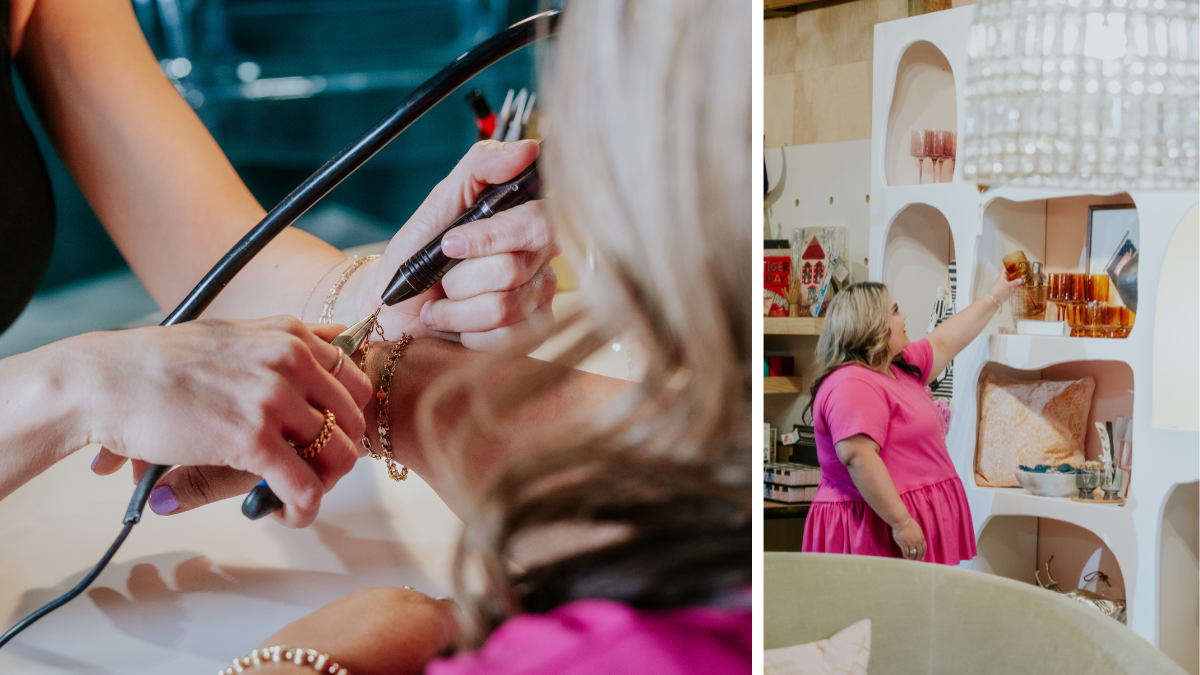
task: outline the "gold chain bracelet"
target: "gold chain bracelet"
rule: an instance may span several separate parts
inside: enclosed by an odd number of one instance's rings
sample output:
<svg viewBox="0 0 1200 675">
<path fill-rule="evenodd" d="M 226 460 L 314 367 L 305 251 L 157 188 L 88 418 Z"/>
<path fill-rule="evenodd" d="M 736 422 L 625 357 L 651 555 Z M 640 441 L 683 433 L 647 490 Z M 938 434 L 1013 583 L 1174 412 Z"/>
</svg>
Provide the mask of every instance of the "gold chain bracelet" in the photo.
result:
<svg viewBox="0 0 1200 675">
<path fill-rule="evenodd" d="M 304 649 L 279 645 L 271 647 L 253 650 L 250 655 L 238 659 L 234 659 L 231 667 L 218 671 L 218 675 L 231 675 L 267 663 L 275 663 L 286 662 L 313 668 L 316 672 L 332 675 L 349 675 L 349 671 L 331 660 L 329 655 L 320 653 L 312 649 Z"/>
<path fill-rule="evenodd" d="M 334 306 L 343 287 L 354 273 L 361 267 L 367 263 L 380 257 L 379 255 L 373 255 L 360 258 L 352 258 L 353 262 L 342 274 L 330 289 L 326 297 L 319 320 L 320 324 L 333 324 Z"/>
<path fill-rule="evenodd" d="M 396 363 L 412 339 L 406 332 L 393 346 L 384 364 L 376 393 L 377 415 L 377 428 L 382 454 L 374 451 L 368 438 L 364 436 L 363 445 L 371 458 L 385 461 L 391 479 L 398 482 L 406 480 L 409 472 L 408 466 L 399 465 L 399 470 L 393 456 L 390 435 L 390 424 L 388 398 L 391 380 L 393 376 Z M 365 367 L 366 350 L 364 349 L 363 362 Z"/>
</svg>

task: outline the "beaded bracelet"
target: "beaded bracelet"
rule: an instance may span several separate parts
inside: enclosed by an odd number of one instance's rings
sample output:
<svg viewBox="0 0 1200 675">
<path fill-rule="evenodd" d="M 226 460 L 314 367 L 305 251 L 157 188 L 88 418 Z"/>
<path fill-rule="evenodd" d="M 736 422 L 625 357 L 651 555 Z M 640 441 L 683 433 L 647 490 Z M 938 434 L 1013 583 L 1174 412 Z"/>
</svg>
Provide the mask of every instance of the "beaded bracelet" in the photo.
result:
<svg viewBox="0 0 1200 675">
<path fill-rule="evenodd" d="M 231 667 L 218 671 L 218 675 L 232 675 L 265 663 L 275 663 L 288 662 L 298 665 L 311 667 L 317 672 L 332 675 L 350 675 L 349 671 L 330 659 L 329 654 L 322 654 L 312 649 L 304 649 L 277 645 L 269 648 L 253 650 L 250 655 L 238 659 L 234 659 Z"/>
<path fill-rule="evenodd" d="M 990 294 L 986 294 L 986 298 L 987 296 L 996 306 L 998 310 L 1003 308 L 1002 304 L 998 301 Z"/>
<path fill-rule="evenodd" d="M 377 255 L 372 255 L 361 258 L 352 258 L 353 262 L 343 273 L 330 289 L 326 297 L 319 320 L 320 324 L 328 324 L 333 323 L 334 307 L 339 294 L 343 287 L 354 273 L 363 265 L 381 256 Z"/>
</svg>

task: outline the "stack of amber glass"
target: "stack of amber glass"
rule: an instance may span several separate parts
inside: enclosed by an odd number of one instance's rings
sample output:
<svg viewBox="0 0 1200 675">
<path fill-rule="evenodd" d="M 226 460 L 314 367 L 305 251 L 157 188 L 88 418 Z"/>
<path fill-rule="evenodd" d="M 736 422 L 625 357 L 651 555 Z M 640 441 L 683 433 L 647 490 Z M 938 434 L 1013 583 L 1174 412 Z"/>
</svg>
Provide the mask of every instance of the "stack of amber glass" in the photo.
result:
<svg viewBox="0 0 1200 675">
<path fill-rule="evenodd" d="M 1049 298 L 1057 306 L 1057 319 L 1069 323 L 1072 337 L 1097 337 L 1126 338 L 1134 322 L 1135 314 L 1126 307 L 1111 304 L 1109 294 L 1109 278 L 1106 274 L 1052 273 L 1049 277 Z"/>
</svg>

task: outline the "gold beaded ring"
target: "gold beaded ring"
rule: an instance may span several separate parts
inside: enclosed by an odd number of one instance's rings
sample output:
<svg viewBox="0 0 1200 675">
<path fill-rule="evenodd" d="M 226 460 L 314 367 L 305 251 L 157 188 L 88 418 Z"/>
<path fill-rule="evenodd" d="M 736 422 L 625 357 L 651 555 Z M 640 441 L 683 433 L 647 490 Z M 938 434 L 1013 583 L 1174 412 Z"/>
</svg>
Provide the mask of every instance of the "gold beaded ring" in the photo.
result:
<svg viewBox="0 0 1200 675">
<path fill-rule="evenodd" d="M 290 440 L 288 440 L 289 445 L 294 449 L 300 457 L 307 460 L 319 453 L 331 437 L 333 428 L 335 426 L 336 420 L 333 412 L 329 410 L 324 410 L 324 424 L 316 440 L 304 448 L 299 448 Z"/>
</svg>

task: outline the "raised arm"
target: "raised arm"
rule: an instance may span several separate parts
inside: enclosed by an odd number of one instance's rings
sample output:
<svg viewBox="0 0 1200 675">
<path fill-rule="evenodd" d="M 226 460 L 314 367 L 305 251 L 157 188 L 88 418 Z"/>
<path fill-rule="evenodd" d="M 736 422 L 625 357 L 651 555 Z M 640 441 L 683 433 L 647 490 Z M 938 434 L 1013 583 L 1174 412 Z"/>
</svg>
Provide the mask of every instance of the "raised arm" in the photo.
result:
<svg viewBox="0 0 1200 675">
<path fill-rule="evenodd" d="M 949 362 L 984 330 L 995 313 L 1022 283 L 1020 279 L 1009 282 L 1002 273 L 991 287 L 988 294 L 952 316 L 932 331 L 927 338 L 933 349 L 933 362 L 927 384 L 943 371 Z"/>
</svg>

